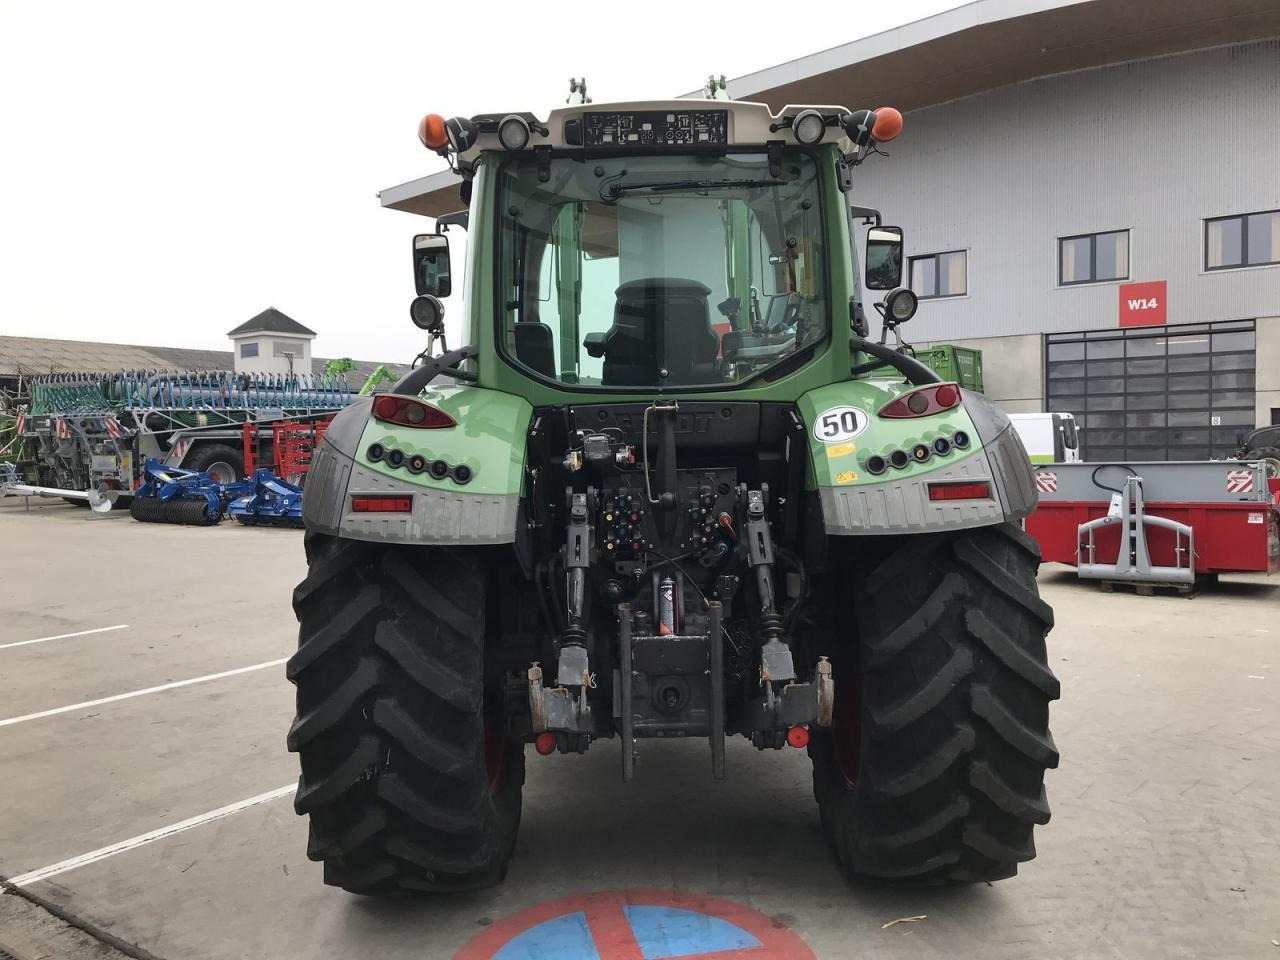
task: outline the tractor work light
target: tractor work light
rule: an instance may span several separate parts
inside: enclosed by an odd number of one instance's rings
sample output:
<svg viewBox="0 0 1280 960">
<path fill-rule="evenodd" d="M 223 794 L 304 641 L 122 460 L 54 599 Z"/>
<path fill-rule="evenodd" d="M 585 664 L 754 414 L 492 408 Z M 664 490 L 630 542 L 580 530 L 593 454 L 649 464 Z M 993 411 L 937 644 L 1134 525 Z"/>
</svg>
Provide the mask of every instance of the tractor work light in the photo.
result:
<svg viewBox="0 0 1280 960">
<path fill-rule="evenodd" d="M 528 122 L 523 118 L 517 115 L 509 115 L 500 121 L 498 128 L 498 138 L 503 148 L 509 151 L 521 151 L 528 145 L 531 134 Z"/>
<path fill-rule="evenodd" d="M 878 416 L 891 419 L 906 419 L 929 416 L 944 412 L 958 406 L 960 399 L 959 387 L 951 383 L 945 383 L 926 386 L 910 392 L 895 399 L 880 410 Z"/>
<path fill-rule="evenodd" d="M 905 322 L 913 317 L 918 307 L 918 298 L 914 292 L 907 288 L 899 288 L 886 296 L 885 309 L 889 317 L 896 323 L 901 323 Z"/>
<path fill-rule="evenodd" d="M 872 129 L 877 118 L 873 111 L 863 109 L 844 114 L 839 118 L 846 135 L 856 146 L 863 147 L 869 145 L 872 138 Z"/>
<path fill-rule="evenodd" d="M 795 116 L 792 122 L 792 131 L 795 138 L 799 143 L 806 145 L 816 144 L 822 140 L 825 132 L 825 120 L 819 112 L 811 109 L 801 111 Z"/>
<path fill-rule="evenodd" d="M 386 495 L 352 495 L 351 500 L 351 513 L 412 513 L 412 496 Z"/>
<path fill-rule="evenodd" d="M 468 118 L 456 117 L 448 120 L 444 124 L 447 140 L 450 148 L 456 153 L 463 153 L 474 145 L 478 137 L 479 131 L 475 123 Z"/>
<path fill-rule="evenodd" d="M 419 139 L 427 149 L 439 152 L 446 148 L 448 141 L 445 120 L 440 114 L 428 114 L 421 119 L 418 130 Z"/>
<path fill-rule="evenodd" d="M 376 396 L 372 405 L 372 414 L 375 419 L 384 422 L 407 427 L 430 429 L 448 428 L 456 426 L 456 422 L 452 417 L 435 407 L 416 399 L 390 394 Z"/>
<path fill-rule="evenodd" d="M 437 297 L 429 294 L 424 294 L 417 297 L 411 302 L 410 310 L 412 322 L 421 329 L 436 332 L 440 332 L 444 311 L 443 305 Z"/>
<path fill-rule="evenodd" d="M 942 501 L 984 499 L 990 499 L 990 488 L 988 483 L 984 482 L 932 482 L 927 484 L 929 501 Z"/>
</svg>

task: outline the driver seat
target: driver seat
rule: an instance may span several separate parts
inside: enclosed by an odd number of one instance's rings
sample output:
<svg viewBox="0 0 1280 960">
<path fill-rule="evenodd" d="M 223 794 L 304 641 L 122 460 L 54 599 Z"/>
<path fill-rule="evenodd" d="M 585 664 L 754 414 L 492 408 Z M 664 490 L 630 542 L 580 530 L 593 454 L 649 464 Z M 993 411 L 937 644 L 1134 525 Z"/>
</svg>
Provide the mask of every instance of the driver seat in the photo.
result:
<svg viewBox="0 0 1280 960">
<path fill-rule="evenodd" d="M 641 278 L 623 283 L 617 289 L 613 324 L 603 339 L 602 384 L 616 386 L 684 385 L 716 382 L 720 339 L 711 324 L 709 302 L 710 288 L 695 280 L 679 278 Z M 668 376 L 660 381 L 659 370 L 667 369 Z"/>
</svg>

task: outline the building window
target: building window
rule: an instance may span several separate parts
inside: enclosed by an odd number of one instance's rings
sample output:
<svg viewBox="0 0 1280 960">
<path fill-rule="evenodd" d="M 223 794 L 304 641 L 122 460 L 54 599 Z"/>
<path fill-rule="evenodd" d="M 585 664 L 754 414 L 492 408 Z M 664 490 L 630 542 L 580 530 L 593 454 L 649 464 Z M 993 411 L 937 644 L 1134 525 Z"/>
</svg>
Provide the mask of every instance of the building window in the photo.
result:
<svg viewBox="0 0 1280 960">
<path fill-rule="evenodd" d="M 256 342 L 248 342 L 240 344 L 240 358 L 253 358 L 259 356 L 259 344 Z"/>
<path fill-rule="evenodd" d="M 273 341 L 273 356 L 277 358 L 282 358 L 288 355 L 298 359 L 303 358 L 303 343 L 300 341 Z"/>
<path fill-rule="evenodd" d="M 1229 269 L 1280 263 L 1280 210 L 1205 220 L 1205 270 Z"/>
<path fill-rule="evenodd" d="M 910 258 L 910 288 L 921 299 L 960 296 L 967 294 L 967 251 L 953 251 Z"/>
<path fill-rule="evenodd" d="M 1058 238 L 1059 285 L 1067 285 L 1129 279 L 1129 232 L 1125 230 Z"/>
</svg>

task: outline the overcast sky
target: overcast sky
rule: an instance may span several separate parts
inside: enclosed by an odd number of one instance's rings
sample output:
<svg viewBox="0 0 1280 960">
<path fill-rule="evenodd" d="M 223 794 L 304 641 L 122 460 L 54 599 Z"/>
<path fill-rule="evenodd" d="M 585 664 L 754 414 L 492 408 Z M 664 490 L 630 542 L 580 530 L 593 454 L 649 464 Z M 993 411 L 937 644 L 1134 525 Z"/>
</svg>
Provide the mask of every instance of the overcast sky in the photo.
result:
<svg viewBox="0 0 1280 960">
<path fill-rule="evenodd" d="M 564 100 L 569 76 L 585 76 L 594 101 L 674 96 L 698 88 L 712 71 L 737 76 L 841 44 L 959 5 L 935 0 L 872 4 L 841 2 L 700 4 L 682 0 L 647 0 L 639 4 L 373 2 L 58 2 L 0 0 L 0 334 L 228 349 L 227 330 L 271 305 L 318 331 L 314 354 L 407 362 L 422 346 L 407 312 L 413 294 L 409 239 L 431 221 L 378 207 L 376 191 L 436 171 L 444 163 L 419 145 L 415 130 L 421 114 L 529 110 L 540 116 Z M 446 302 L 456 323 L 460 304 Z"/>
</svg>

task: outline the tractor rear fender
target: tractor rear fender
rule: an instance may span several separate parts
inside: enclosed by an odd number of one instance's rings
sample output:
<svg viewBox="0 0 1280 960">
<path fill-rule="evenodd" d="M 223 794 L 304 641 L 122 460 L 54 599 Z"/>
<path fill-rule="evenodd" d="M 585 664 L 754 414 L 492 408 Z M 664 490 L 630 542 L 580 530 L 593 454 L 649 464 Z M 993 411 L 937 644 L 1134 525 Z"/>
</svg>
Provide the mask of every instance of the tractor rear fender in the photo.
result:
<svg viewBox="0 0 1280 960">
<path fill-rule="evenodd" d="M 1029 459 L 1006 414 L 981 394 L 961 389 L 961 403 L 949 410 L 921 417 L 899 419 L 878 416 L 887 404 L 915 388 L 898 380 L 873 379 L 835 383 L 802 395 L 797 406 L 807 428 L 810 457 L 809 488 L 817 490 L 828 535 L 867 535 L 915 533 L 983 526 L 1021 519 L 1036 509 L 1037 497 Z M 928 487 L 941 481 L 987 485 L 988 496 L 932 501 Z M 906 454 L 906 464 L 894 466 L 895 454 Z"/>
<path fill-rule="evenodd" d="M 335 416 L 315 455 L 304 486 L 303 519 L 307 529 L 345 538 L 396 543 L 474 545 L 514 542 L 524 475 L 527 430 L 533 409 L 525 400 L 499 391 L 468 386 L 432 385 L 417 398 L 450 415 L 457 425 L 431 429 L 395 425 L 372 417 L 373 397 L 360 398 Z M 392 509 L 359 509 L 372 506 L 396 507 Z"/>
</svg>

